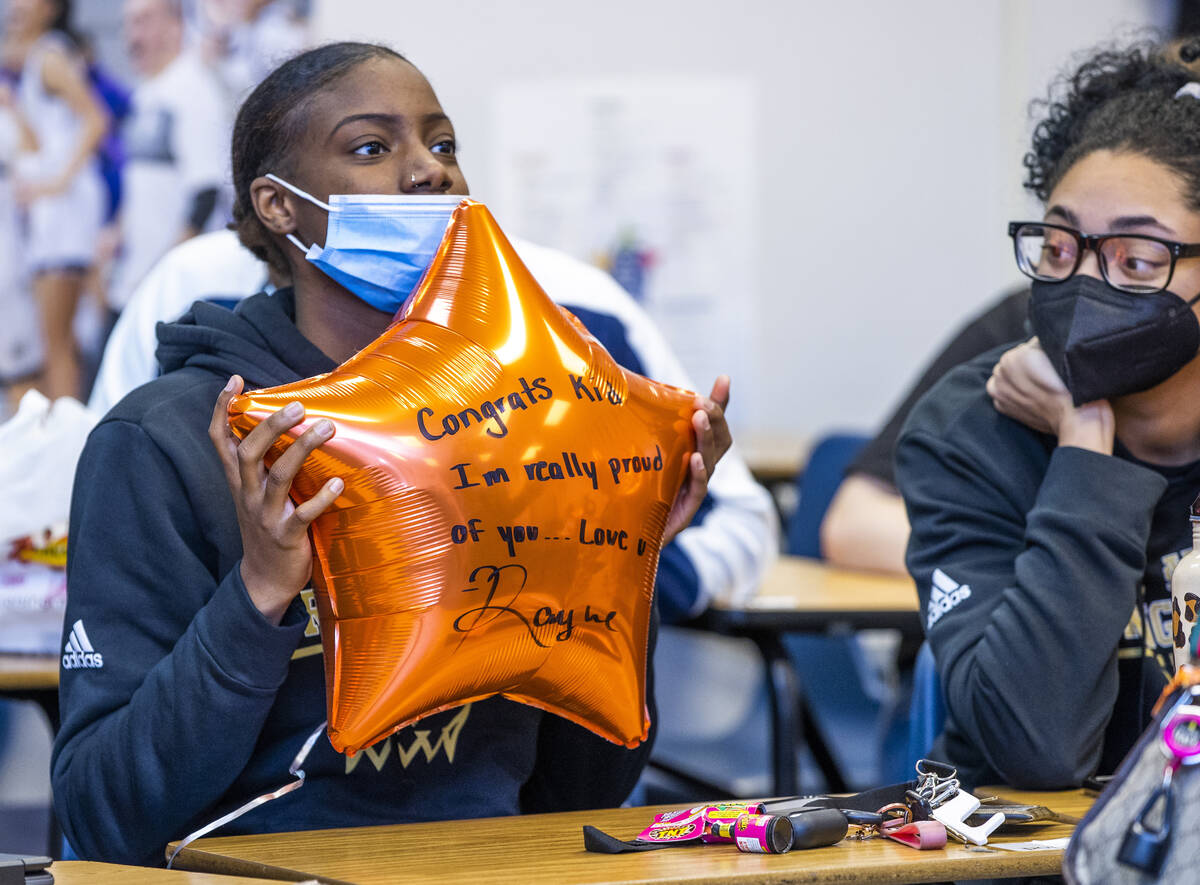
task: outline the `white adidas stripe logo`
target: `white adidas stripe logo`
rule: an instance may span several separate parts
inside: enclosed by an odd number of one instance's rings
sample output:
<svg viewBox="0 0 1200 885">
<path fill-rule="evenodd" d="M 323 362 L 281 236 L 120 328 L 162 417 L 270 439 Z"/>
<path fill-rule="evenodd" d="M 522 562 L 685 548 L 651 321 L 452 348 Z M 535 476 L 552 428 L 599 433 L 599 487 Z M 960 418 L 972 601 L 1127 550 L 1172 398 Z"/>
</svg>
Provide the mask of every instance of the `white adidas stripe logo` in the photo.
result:
<svg viewBox="0 0 1200 885">
<path fill-rule="evenodd" d="M 103 656 L 94 649 L 84 628 L 82 620 L 77 620 L 72 627 L 64 648 L 64 653 L 62 657 L 62 669 L 93 668 L 103 668 Z"/>
<path fill-rule="evenodd" d="M 946 613 L 970 597 L 971 591 L 969 585 L 960 585 L 946 574 L 939 568 L 935 568 L 931 578 L 932 588 L 929 603 L 926 630 L 930 628 Z"/>
</svg>

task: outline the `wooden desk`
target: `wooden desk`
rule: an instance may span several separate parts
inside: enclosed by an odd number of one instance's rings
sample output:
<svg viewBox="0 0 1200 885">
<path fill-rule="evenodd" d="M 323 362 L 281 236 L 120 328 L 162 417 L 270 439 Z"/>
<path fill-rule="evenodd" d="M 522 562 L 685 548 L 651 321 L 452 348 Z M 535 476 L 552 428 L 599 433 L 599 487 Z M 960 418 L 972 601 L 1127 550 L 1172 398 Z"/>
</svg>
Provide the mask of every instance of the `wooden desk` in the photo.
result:
<svg viewBox="0 0 1200 885">
<path fill-rule="evenodd" d="M 175 865 L 191 869 L 294 880 L 315 876 L 326 882 L 388 885 L 410 883 L 522 885 L 533 883 L 675 883 L 679 885 L 708 885 L 718 883 L 910 883 L 1055 874 L 1061 870 L 1062 851 L 1054 850 L 1021 853 L 992 849 L 973 849 L 952 842 L 946 849 L 920 852 L 883 839 L 861 842 L 845 840 L 835 846 L 772 856 L 739 853 L 733 845 L 706 845 L 620 855 L 601 855 L 584 852 L 581 827 L 589 823 L 621 839 L 633 839 L 662 807 L 656 807 L 254 836 L 201 839 L 182 851 Z M 1080 791 L 1037 793 L 1001 790 L 1004 797 L 1043 805 L 1080 818 L 1094 801 Z M 1022 825 L 992 842 L 1058 838 L 1072 833 L 1070 824 Z"/>
<path fill-rule="evenodd" d="M 263 879 L 194 872 L 189 872 L 81 861 L 57 861 L 49 867 L 56 885 L 265 885 Z"/>
<path fill-rule="evenodd" d="M 920 633 L 918 595 L 910 577 L 837 568 L 817 560 L 792 556 L 781 556 L 768 573 L 755 597 L 736 606 L 716 602 L 705 617 L 707 627 L 725 633 L 768 627 L 777 631 L 828 631 L 831 627 L 843 625 L 851 629 L 893 628 Z"/>
<path fill-rule="evenodd" d="M 897 628 L 915 643 L 922 637 L 917 592 L 909 577 L 837 569 L 817 560 L 786 556 L 780 558 L 767 575 L 756 597 L 736 607 L 716 603 L 691 626 L 753 641 L 763 659 L 771 711 L 772 789 L 777 796 L 803 792 L 798 782 L 795 749 L 800 741 L 806 743 L 833 792 L 848 792 L 844 778 L 813 717 L 791 659 L 781 639 L 788 632 L 826 633 L 834 629 L 856 630 L 876 628 Z M 671 763 L 656 759 L 655 764 L 671 772 Z"/>
<path fill-rule="evenodd" d="M 0 654 L 0 691 L 20 691 L 57 690 L 59 675 L 59 659 L 52 655 L 28 655 Z"/>
<path fill-rule="evenodd" d="M 769 486 L 775 483 L 792 483 L 807 460 L 813 440 L 807 435 L 775 434 L 748 432 L 735 434 L 735 442 L 740 453 L 754 476 L 760 483 Z"/>
<path fill-rule="evenodd" d="M 0 697 L 21 700 L 33 700 L 41 706 L 56 733 L 59 726 L 59 716 L 57 695 L 59 675 L 59 657 L 51 655 L 30 655 L 0 654 Z"/>
</svg>

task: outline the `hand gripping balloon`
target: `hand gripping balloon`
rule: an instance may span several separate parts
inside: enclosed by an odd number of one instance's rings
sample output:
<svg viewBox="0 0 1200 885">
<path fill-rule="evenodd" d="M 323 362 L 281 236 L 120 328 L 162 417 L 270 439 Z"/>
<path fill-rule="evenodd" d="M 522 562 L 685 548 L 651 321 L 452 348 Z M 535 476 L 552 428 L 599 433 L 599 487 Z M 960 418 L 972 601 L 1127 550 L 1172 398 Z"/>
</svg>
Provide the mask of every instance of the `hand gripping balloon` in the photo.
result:
<svg viewBox="0 0 1200 885">
<path fill-rule="evenodd" d="M 314 549 L 314 580 L 324 652 L 330 741 L 337 750 L 352 754 L 425 716 L 496 694 L 566 717 L 617 743 L 636 747 L 648 734 L 645 681 L 648 630 L 659 548 L 670 507 L 687 473 L 694 395 L 623 370 L 575 318 L 552 302 L 522 264 L 484 205 L 465 200 L 455 212 L 439 250 L 409 301 L 381 337 L 327 375 L 240 396 L 230 404 L 230 424 L 239 436 L 294 400 L 304 404 L 307 419 L 279 440 L 269 462 L 319 418 L 332 420 L 337 434 L 309 457 L 293 484 L 292 495 L 304 501 L 335 475 L 345 480 L 344 492 L 309 528 Z"/>
</svg>

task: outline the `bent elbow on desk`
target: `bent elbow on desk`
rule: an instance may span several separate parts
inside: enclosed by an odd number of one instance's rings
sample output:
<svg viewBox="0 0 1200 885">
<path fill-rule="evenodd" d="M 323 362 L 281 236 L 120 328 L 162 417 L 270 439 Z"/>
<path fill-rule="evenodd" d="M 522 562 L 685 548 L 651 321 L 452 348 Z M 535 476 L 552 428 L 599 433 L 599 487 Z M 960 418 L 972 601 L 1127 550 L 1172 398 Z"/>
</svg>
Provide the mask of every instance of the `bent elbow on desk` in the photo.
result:
<svg viewBox="0 0 1200 885">
<path fill-rule="evenodd" d="M 102 780 L 79 774 L 59 754 L 52 765 L 51 782 L 55 814 L 66 842 L 80 859 L 145 866 L 162 866 L 161 846 L 141 844 L 130 836 L 142 830 L 134 815 L 126 814 L 106 803 L 104 796 L 105 790 Z"/>
<path fill-rule="evenodd" d="M 1026 790 L 1055 790 L 1077 786 L 1095 770 L 1100 758 L 1106 718 L 1088 715 L 1091 705 L 1085 710 L 1052 704 L 1038 705 L 1036 694 L 1025 681 L 1014 678 L 998 684 L 977 661 L 961 664 L 967 668 L 961 675 L 955 674 L 946 681 L 946 698 L 949 715 L 948 729 L 960 730 L 957 740 L 970 742 L 1006 785 Z"/>
</svg>

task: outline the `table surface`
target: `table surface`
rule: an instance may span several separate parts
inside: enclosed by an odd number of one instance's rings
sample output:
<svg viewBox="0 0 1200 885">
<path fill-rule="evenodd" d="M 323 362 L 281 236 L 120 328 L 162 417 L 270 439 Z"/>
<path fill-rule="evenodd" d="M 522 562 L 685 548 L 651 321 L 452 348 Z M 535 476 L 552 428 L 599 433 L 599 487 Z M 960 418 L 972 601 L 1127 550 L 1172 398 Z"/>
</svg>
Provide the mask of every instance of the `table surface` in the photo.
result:
<svg viewBox="0 0 1200 885">
<path fill-rule="evenodd" d="M 755 478 L 762 483 L 791 482 L 806 462 L 813 439 L 805 434 L 753 432 L 738 432 L 735 436 L 735 444 Z"/>
<path fill-rule="evenodd" d="M 906 576 L 836 568 L 819 561 L 802 557 L 782 556 L 772 567 L 755 597 L 735 605 L 717 602 L 697 620 L 699 625 L 722 633 L 742 633 L 755 630 L 779 632 L 796 631 L 825 631 L 839 623 L 853 629 L 894 628 L 920 633 L 918 596 L 912 580 Z"/>
<path fill-rule="evenodd" d="M 731 845 L 704 845 L 618 855 L 591 854 L 584 850 L 581 827 L 589 823 L 620 839 L 632 839 L 665 806 L 307 832 L 201 839 L 184 849 L 175 865 L 190 869 L 297 881 L 316 876 L 323 882 L 350 882 L 364 885 L 436 882 L 440 885 L 487 882 L 491 885 L 523 885 L 540 882 L 706 885 L 718 883 L 758 883 L 839 882 L 920 883 L 962 879 L 1055 874 L 1061 869 L 1062 850 L 1014 852 L 991 848 L 977 849 L 951 843 L 943 850 L 917 851 L 888 840 L 845 840 L 832 847 L 774 855 L 743 854 Z M 1056 812 L 1081 818 L 1095 799 L 1079 790 L 1050 793 L 1032 793 L 998 788 L 981 790 L 976 795 L 999 795 L 1017 802 L 1045 805 Z M 991 842 L 1060 838 L 1073 832 L 1071 824 L 1021 824 Z"/>
<path fill-rule="evenodd" d="M 58 686 L 59 674 L 59 658 L 53 655 L 30 655 L 0 654 L 0 690 L 32 690 L 53 689 Z"/>
<path fill-rule="evenodd" d="M 723 610 L 779 610 L 800 609 L 817 612 L 837 612 L 861 610 L 899 612 L 914 612 L 918 610 L 918 597 L 911 577 L 878 572 L 858 571 L 834 567 L 818 560 L 793 556 L 781 556 L 768 572 L 758 592 L 751 600 L 735 605 L 716 603 L 714 607 Z"/>
<path fill-rule="evenodd" d="M 56 885 L 266 885 L 262 879 L 197 872 L 188 872 L 83 861 L 57 861 L 49 867 Z"/>
</svg>

